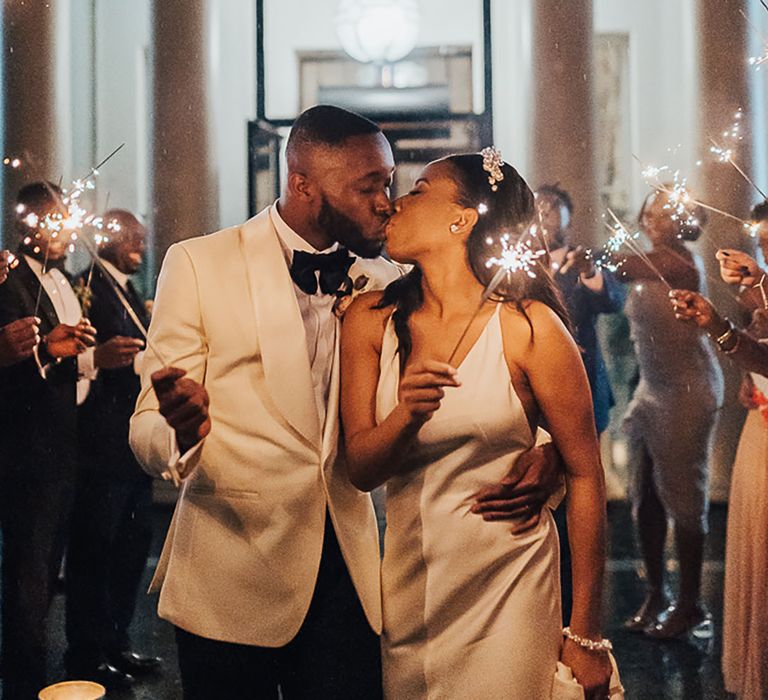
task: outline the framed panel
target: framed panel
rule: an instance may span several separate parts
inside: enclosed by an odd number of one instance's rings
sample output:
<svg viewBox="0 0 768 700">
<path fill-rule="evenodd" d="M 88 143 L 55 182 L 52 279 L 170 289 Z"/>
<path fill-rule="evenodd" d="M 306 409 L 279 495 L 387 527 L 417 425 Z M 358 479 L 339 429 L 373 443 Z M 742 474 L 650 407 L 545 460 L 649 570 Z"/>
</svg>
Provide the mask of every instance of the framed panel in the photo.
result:
<svg viewBox="0 0 768 700">
<path fill-rule="evenodd" d="M 337 31 L 338 13 L 344 0 L 314 0 L 311 4 L 301 0 L 257 0 L 257 119 L 273 125 L 290 125 L 310 100 L 305 89 L 306 70 L 301 67 L 310 57 L 347 62 L 339 87 L 367 89 L 376 88 L 368 96 L 379 119 L 397 120 L 400 115 L 413 119 L 415 109 L 426 117 L 445 116 L 449 113 L 464 117 L 475 116 L 489 134 L 492 116 L 492 88 L 490 0 L 417 0 L 420 16 L 418 39 L 414 50 L 401 60 L 393 63 L 362 63 L 346 55 Z M 433 91 L 433 109 L 428 109 L 414 97 L 417 90 L 399 85 L 397 73 L 404 74 L 430 52 L 443 60 L 454 56 L 449 63 L 455 67 L 461 63 L 455 59 L 457 52 L 470 58 L 471 104 L 448 104 Z M 325 93 L 316 96 L 324 99 L 345 98 L 344 92 L 334 93 L 326 82 Z M 434 88 L 429 82 L 422 87 Z M 467 75 L 461 81 L 466 85 Z"/>
</svg>

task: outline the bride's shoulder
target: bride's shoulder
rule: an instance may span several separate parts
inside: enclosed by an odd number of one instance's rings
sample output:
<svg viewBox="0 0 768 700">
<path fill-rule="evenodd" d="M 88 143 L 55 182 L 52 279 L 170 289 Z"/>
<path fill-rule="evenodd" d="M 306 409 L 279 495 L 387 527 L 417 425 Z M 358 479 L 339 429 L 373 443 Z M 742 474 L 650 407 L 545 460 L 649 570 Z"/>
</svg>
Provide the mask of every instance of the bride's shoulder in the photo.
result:
<svg viewBox="0 0 768 700">
<path fill-rule="evenodd" d="M 524 333 L 534 338 L 538 333 L 546 337 L 569 335 L 568 331 L 563 321 L 551 307 L 541 301 L 526 299 L 518 303 L 504 303 L 501 312 L 502 324 L 507 327 L 517 335 Z"/>
<path fill-rule="evenodd" d="M 343 315 L 343 326 L 346 332 L 351 328 L 356 335 L 379 332 L 386 323 L 393 310 L 391 306 L 381 307 L 381 303 L 384 293 L 383 289 L 357 294 Z"/>
</svg>

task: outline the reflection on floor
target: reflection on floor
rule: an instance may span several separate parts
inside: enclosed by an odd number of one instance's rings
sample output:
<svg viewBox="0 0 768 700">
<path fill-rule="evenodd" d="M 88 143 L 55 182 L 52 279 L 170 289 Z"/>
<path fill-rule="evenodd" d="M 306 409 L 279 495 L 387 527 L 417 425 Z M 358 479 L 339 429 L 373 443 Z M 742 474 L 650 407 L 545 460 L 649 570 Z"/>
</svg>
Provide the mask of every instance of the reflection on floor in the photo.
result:
<svg viewBox="0 0 768 700">
<path fill-rule="evenodd" d="M 712 529 L 707 548 L 704 581 L 704 599 L 714 615 L 716 636 L 709 648 L 681 642 L 661 643 L 623 632 L 620 623 L 636 609 L 642 598 L 642 588 L 637 575 L 638 555 L 633 539 L 628 505 L 622 503 L 611 503 L 609 507 L 611 542 L 606 608 L 608 612 L 605 635 L 612 637 L 628 700 L 713 700 L 727 697 L 723 689 L 719 660 L 721 645 L 719 632 L 722 620 L 723 556 L 726 512 L 723 506 L 714 506 L 711 516 Z M 151 596 L 141 601 L 135 626 L 134 639 L 137 649 L 162 655 L 165 660 L 165 671 L 162 677 L 147 679 L 128 692 L 110 693 L 109 699 L 116 700 L 174 700 L 181 697 L 172 628 L 155 616 L 156 597 Z M 52 668 L 60 670 L 60 661 L 64 646 L 63 633 L 63 599 L 57 597 L 52 616 Z M 154 565 L 170 515 L 170 509 L 158 508 Z"/>
</svg>

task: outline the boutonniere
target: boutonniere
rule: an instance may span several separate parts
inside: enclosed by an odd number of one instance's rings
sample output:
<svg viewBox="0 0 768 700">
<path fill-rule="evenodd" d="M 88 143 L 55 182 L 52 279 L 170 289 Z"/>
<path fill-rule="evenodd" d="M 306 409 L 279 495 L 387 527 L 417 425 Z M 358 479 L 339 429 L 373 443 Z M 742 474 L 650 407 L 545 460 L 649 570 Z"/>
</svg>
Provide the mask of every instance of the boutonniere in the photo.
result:
<svg viewBox="0 0 768 700">
<path fill-rule="evenodd" d="M 762 416 L 766 424 L 768 424 L 768 397 L 756 387 L 753 387 L 752 401 L 756 405 Z"/>
<path fill-rule="evenodd" d="M 82 279 L 81 279 L 74 285 L 73 290 L 80 304 L 84 316 L 87 316 L 91 306 L 93 293 L 90 287 L 85 285 Z"/>
<path fill-rule="evenodd" d="M 364 274 L 359 274 L 353 278 L 348 276 L 337 292 L 335 301 L 333 307 L 333 312 L 340 320 L 356 296 L 367 291 L 371 283 L 371 278 Z"/>
</svg>

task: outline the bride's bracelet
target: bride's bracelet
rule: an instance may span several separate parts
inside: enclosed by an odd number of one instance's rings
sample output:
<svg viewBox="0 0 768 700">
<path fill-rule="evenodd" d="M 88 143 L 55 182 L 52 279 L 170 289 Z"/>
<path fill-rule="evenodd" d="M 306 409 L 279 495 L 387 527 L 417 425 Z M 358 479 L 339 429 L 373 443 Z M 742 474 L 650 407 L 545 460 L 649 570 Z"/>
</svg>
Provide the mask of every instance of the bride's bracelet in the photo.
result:
<svg viewBox="0 0 768 700">
<path fill-rule="evenodd" d="M 607 653 L 612 651 L 613 646 L 610 640 L 605 638 L 597 641 L 582 637 L 572 632 L 570 627 L 564 627 L 562 631 L 564 636 L 579 646 L 590 651 Z"/>
</svg>

